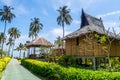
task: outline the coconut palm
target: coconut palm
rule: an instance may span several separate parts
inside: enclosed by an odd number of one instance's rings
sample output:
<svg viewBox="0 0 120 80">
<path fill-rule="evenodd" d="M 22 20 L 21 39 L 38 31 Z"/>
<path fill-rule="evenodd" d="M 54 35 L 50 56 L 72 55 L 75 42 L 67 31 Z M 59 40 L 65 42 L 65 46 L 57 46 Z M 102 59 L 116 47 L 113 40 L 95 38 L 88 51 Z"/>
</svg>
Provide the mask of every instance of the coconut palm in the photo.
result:
<svg viewBox="0 0 120 80">
<path fill-rule="evenodd" d="M 29 33 L 29 37 L 32 37 L 32 40 L 35 39 L 40 31 L 41 29 L 42 31 L 43 26 L 42 22 L 41 24 L 39 18 L 34 17 L 34 19 L 30 19 L 33 21 L 30 23 Z M 33 52 L 35 56 L 35 47 L 34 49 L 34 52 Z M 32 51 L 31 50 L 31 52 L 32 52 Z"/>
<path fill-rule="evenodd" d="M 72 18 L 69 13 L 70 13 L 70 9 L 67 9 L 67 6 L 62 6 L 64 7 L 61 7 L 57 10 L 59 13 L 60 14 L 57 18 L 58 25 L 62 26 L 63 30 L 63 38 L 65 34 L 64 26 L 65 22 L 67 25 L 70 25 L 71 21 L 72 23 Z"/>
<path fill-rule="evenodd" d="M 14 9 L 9 6 L 5 6 L 7 5 L 3 6 L 3 9 L 0 9 L 0 11 L 1 21 L 5 22 L 4 32 L 4 36 L 5 36 L 6 30 L 7 22 L 10 23 L 11 23 L 12 19 L 15 18 L 15 14 L 14 14 L 10 11 Z M 3 40 L 2 48 L 3 48 L 4 42 Z"/>
<path fill-rule="evenodd" d="M 14 42 L 15 44 L 15 39 L 19 38 L 20 36 L 20 32 L 17 28 L 13 27 L 9 29 L 8 32 L 8 33 L 13 40 L 13 44 Z M 12 57 L 13 55 L 14 44 L 13 45 L 12 52 Z"/>
<path fill-rule="evenodd" d="M 1 32 L 0 35 L 0 43 L 2 48 L 2 45 L 3 41 L 7 40 L 6 39 L 4 35 L 5 34 Z"/>
<path fill-rule="evenodd" d="M 10 50 L 12 45 L 14 45 L 14 42 L 12 38 L 10 37 L 7 43 L 5 44 L 8 45 L 9 45 L 8 54 L 9 56 L 10 54 Z"/>
<path fill-rule="evenodd" d="M 3 46 L 2 48 L 3 45 L 2 46 L 3 43 L 4 41 L 5 43 L 6 37 L 5 39 L 4 33 L 0 33 L 0 41 L 1 47 L 0 45 L 1 48 L 0 49 L 4 50 L 3 49 Z M 1 56 L 2 58 L 2 53 Z"/>
<path fill-rule="evenodd" d="M 21 56 L 21 52 L 24 48 L 24 46 L 21 42 L 19 45 L 15 50 L 20 51 L 19 55 L 19 59 Z"/>
<path fill-rule="evenodd" d="M 62 37 L 58 36 L 54 43 L 56 45 L 59 47 L 62 46 L 62 42 L 63 43 L 61 38 Z"/>
<path fill-rule="evenodd" d="M 36 18 L 32 19 L 31 18 L 32 22 L 30 24 L 29 33 L 29 37 L 32 37 L 32 40 L 35 39 L 40 31 L 41 29 L 42 31 L 43 26 L 41 22 L 40 24 L 39 18 L 34 17 Z"/>
</svg>

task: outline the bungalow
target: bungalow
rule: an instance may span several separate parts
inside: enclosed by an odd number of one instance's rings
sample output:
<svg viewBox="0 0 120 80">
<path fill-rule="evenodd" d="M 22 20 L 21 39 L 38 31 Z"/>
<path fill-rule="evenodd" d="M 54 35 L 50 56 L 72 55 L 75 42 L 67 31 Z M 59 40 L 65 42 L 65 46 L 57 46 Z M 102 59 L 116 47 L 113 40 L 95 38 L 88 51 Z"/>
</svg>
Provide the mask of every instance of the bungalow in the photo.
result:
<svg viewBox="0 0 120 80">
<path fill-rule="evenodd" d="M 87 39 L 86 37 L 87 35 L 92 33 L 94 34 L 105 35 L 109 36 L 111 39 L 114 38 L 114 40 L 111 45 L 110 57 L 120 57 L 120 47 L 119 42 L 120 38 L 118 35 L 116 38 L 115 34 L 111 33 L 112 32 L 107 33 L 107 31 L 105 29 L 101 18 L 99 19 L 92 16 L 86 13 L 82 10 L 81 21 L 81 25 L 79 29 L 74 32 L 71 33 L 65 36 L 64 39 L 66 42 L 65 47 L 66 45 L 66 54 L 69 55 L 73 55 L 77 56 L 77 57 L 82 59 L 83 58 L 91 58 L 93 62 L 93 66 L 95 69 L 97 62 L 96 64 L 96 59 L 99 58 L 104 58 L 106 62 L 106 60 L 107 54 L 98 43 L 95 43 L 95 39 L 91 40 Z"/>
</svg>

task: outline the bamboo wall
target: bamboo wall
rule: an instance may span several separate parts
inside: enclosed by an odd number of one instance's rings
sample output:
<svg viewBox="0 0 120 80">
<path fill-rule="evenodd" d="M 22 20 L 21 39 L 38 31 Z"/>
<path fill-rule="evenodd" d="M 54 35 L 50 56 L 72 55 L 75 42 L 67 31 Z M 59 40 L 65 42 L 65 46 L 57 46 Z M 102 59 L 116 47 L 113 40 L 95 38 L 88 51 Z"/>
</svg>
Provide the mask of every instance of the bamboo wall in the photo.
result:
<svg viewBox="0 0 120 80">
<path fill-rule="evenodd" d="M 80 37 L 79 40 L 79 45 L 76 45 L 76 38 L 68 39 L 66 41 L 66 54 L 70 55 L 85 56 L 107 56 L 107 52 L 106 54 L 105 52 L 102 48 L 101 45 L 100 45 L 96 43 L 93 42 L 95 41 L 91 41 L 91 42 L 90 41 L 86 42 L 85 40 L 84 42 L 84 37 Z M 112 43 L 110 56 L 120 56 L 120 45 L 118 45 L 118 41 L 115 41 Z M 90 42 L 90 43 L 89 43 L 87 42 Z"/>
<path fill-rule="evenodd" d="M 112 44 L 111 49 L 110 53 L 111 51 L 110 56 L 115 57 L 120 56 L 120 42 L 117 40 L 115 40 Z"/>
</svg>

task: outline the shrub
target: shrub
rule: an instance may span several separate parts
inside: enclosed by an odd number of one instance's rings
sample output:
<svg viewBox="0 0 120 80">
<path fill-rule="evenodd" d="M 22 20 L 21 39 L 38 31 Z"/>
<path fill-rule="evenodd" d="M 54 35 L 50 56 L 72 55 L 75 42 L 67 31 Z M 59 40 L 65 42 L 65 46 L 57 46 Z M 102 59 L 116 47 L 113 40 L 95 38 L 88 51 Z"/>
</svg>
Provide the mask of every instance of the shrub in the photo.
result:
<svg viewBox="0 0 120 80">
<path fill-rule="evenodd" d="M 75 56 L 67 55 L 62 55 L 59 60 L 58 63 L 63 66 L 76 66 L 78 64 L 76 62 L 77 60 Z"/>
<path fill-rule="evenodd" d="M 3 71 L 10 60 L 10 58 L 8 57 L 3 57 L 5 58 L 1 58 L 0 61 L 0 72 L 2 72 Z"/>
<path fill-rule="evenodd" d="M 21 61 L 21 64 L 30 70 L 34 73 L 35 73 L 41 76 L 49 78 L 47 79 L 50 80 L 120 80 L 120 73 L 118 72 L 111 72 L 99 71 L 95 71 L 82 69 L 70 67 L 66 68 L 54 63 L 50 63 L 34 60 L 26 59 L 25 61 L 25 59 Z"/>
</svg>

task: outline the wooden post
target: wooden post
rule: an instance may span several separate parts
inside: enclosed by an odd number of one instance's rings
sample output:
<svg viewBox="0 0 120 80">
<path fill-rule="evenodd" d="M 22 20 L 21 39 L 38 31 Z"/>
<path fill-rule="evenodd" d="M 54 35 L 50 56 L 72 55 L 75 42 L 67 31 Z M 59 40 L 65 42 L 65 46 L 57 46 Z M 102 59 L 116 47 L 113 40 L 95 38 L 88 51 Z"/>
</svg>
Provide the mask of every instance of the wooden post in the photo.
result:
<svg viewBox="0 0 120 80">
<path fill-rule="evenodd" d="M 85 65 L 87 65 L 87 58 L 85 58 Z"/>
<path fill-rule="evenodd" d="M 93 70 L 96 70 L 96 61 L 95 57 L 92 58 Z"/>
<path fill-rule="evenodd" d="M 96 67 L 98 68 L 100 65 L 100 58 L 96 58 Z"/>
<path fill-rule="evenodd" d="M 104 65 L 106 69 L 106 62 L 107 60 L 105 56 L 104 61 Z"/>
</svg>

